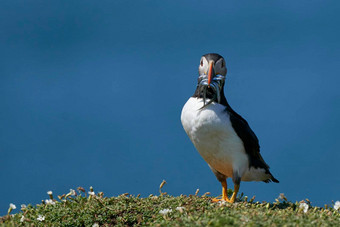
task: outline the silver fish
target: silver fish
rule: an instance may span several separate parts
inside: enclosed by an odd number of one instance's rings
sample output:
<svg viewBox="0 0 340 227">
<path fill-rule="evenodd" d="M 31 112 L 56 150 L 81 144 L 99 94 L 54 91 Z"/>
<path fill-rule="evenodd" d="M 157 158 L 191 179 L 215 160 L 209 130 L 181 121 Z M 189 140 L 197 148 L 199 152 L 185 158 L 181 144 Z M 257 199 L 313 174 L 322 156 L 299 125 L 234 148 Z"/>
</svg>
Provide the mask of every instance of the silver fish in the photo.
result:
<svg viewBox="0 0 340 227">
<path fill-rule="evenodd" d="M 202 109 L 210 104 L 215 101 L 216 101 L 219 103 L 221 100 L 221 95 L 220 93 L 222 89 L 223 84 L 225 80 L 225 77 L 221 75 L 218 75 L 214 77 L 209 86 L 208 81 L 208 79 L 206 75 L 202 75 L 199 77 L 200 81 L 198 90 L 203 93 L 203 107 L 200 109 Z M 207 104 L 206 102 L 207 98 L 206 96 L 208 87 L 209 87 L 213 90 L 214 94 L 214 96 Z"/>
</svg>

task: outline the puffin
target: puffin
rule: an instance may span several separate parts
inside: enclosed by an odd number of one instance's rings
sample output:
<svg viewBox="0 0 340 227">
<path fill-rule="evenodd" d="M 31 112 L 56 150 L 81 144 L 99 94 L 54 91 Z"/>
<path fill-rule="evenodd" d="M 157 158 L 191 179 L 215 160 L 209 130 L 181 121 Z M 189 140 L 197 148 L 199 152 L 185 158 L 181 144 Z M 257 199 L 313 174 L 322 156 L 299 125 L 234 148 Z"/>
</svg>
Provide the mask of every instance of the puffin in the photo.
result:
<svg viewBox="0 0 340 227">
<path fill-rule="evenodd" d="M 214 198 L 212 202 L 224 201 L 234 203 L 239 190 L 241 181 L 262 181 L 267 183 L 271 182 L 280 183 L 269 171 L 270 168 L 261 155 L 260 152 L 259 140 L 245 119 L 233 110 L 229 104 L 224 94 L 224 88 L 227 72 L 226 61 L 221 55 L 214 53 L 209 53 L 201 57 L 198 70 L 199 74 L 197 85 L 194 93 L 185 104 L 181 113 L 181 122 L 186 133 L 198 152 L 206 162 L 222 186 L 222 194 L 221 198 Z M 234 185 L 234 191 L 230 198 L 227 196 L 227 178 L 232 178 Z"/>
</svg>

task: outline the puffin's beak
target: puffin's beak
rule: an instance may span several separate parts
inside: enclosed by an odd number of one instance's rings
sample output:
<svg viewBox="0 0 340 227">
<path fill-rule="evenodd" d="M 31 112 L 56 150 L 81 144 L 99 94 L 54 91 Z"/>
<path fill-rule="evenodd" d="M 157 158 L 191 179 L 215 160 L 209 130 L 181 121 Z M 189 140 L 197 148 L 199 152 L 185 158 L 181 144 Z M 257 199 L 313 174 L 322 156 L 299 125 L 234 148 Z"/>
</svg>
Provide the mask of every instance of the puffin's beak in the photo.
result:
<svg viewBox="0 0 340 227">
<path fill-rule="evenodd" d="M 214 63 L 212 60 L 209 64 L 208 79 L 208 86 L 210 86 L 211 81 L 214 76 L 215 78 Z"/>
</svg>

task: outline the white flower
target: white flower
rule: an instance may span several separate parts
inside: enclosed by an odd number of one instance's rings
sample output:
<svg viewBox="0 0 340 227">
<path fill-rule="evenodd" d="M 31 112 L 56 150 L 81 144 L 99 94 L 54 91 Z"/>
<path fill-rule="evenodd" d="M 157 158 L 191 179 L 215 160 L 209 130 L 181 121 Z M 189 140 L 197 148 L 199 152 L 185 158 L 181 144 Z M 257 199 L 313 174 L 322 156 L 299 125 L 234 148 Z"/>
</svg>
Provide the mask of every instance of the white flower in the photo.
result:
<svg viewBox="0 0 340 227">
<path fill-rule="evenodd" d="M 226 204 L 227 202 L 223 200 L 219 201 L 218 202 L 218 203 L 220 207 Z"/>
<path fill-rule="evenodd" d="M 304 210 L 302 211 L 305 213 L 308 211 L 309 205 L 303 202 L 301 203 L 300 204 L 299 208 Z"/>
<path fill-rule="evenodd" d="M 160 210 L 159 213 L 165 215 L 173 211 L 171 210 L 173 209 L 162 209 L 164 210 Z"/>
<path fill-rule="evenodd" d="M 22 214 L 20 221 L 20 222 L 24 222 L 25 218 Z"/>
<path fill-rule="evenodd" d="M 48 191 L 47 193 L 48 195 L 52 195 L 54 193 L 52 191 Z"/>
<path fill-rule="evenodd" d="M 16 208 L 15 204 L 11 203 L 10 204 L 10 209 L 13 209 L 11 210 L 15 209 L 16 209 Z"/>
<path fill-rule="evenodd" d="M 45 220 L 45 216 L 39 215 L 38 216 L 37 220 L 40 221 L 44 221 Z"/>
<path fill-rule="evenodd" d="M 154 200 L 158 199 L 158 196 L 153 196 L 150 198 Z"/>
<path fill-rule="evenodd" d="M 336 201 L 334 205 L 334 209 L 337 210 L 339 210 L 340 206 L 340 201 Z"/>
<path fill-rule="evenodd" d="M 75 190 L 71 189 L 70 188 L 70 193 L 68 193 L 72 196 L 76 196 L 76 194 Z"/>
<path fill-rule="evenodd" d="M 287 199 L 285 195 L 283 194 L 285 193 L 280 193 L 278 198 L 279 200 L 283 200 L 287 201 Z"/>
<path fill-rule="evenodd" d="M 184 212 L 185 208 L 186 207 L 176 207 L 176 210 L 182 213 Z"/>
<path fill-rule="evenodd" d="M 25 204 L 21 204 L 21 209 L 26 209 L 26 205 Z"/>
<path fill-rule="evenodd" d="M 94 227 L 99 227 L 99 224 L 97 223 L 95 223 L 91 226 Z"/>
<path fill-rule="evenodd" d="M 54 205 L 56 203 L 51 199 L 46 199 L 45 202 L 48 206 L 48 204 Z"/>
<path fill-rule="evenodd" d="M 90 191 L 89 190 L 88 194 L 94 196 L 96 194 L 94 192 Z"/>
</svg>

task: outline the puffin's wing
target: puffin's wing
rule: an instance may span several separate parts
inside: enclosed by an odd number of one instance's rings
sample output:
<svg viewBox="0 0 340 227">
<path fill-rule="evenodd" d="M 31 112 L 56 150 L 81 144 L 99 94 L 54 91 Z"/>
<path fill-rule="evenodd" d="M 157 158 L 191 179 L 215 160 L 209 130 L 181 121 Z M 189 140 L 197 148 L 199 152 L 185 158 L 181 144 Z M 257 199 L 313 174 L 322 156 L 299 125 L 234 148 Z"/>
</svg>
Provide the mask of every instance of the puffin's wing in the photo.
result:
<svg viewBox="0 0 340 227">
<path fill-rule="evenodd" d="M 241 139 L 243 142 L 245 149 L 246 152 L 249 158 L 249 167 L 262 168 L 268 171 L 269 167 L 265 162 L 262 157 L 260 153 L 260 150 L 259 141 L 257 137 L 250 127 L 246 120 L 244 119 L 238 114 L 230 108 L 230 110 L 228 107 L 227 111 L 229 112 L 230 116 L 230 120 L 234 129 L 237 134 Z"/>
<path fill-rule="evenodd" d="M 250 127 L 245 119 L 244 119 L 229 107 L 230 120 L 234 129 L 243 142 L 245 149 L 246 152 L 249 158 L 249 167 L 260 168 L 265 169 L 265 172 L 270 175 L 270 179 L 265 180 L 263 181 L 267 183 L 271 181 L 272 181 L 276 183 L 280 182 L 270 173 L 269 168 L 270 168 L 265 162 L 262 157 L 260 153 L 260 148 L 258 139 L 255 134 Z"/>
</svg>

